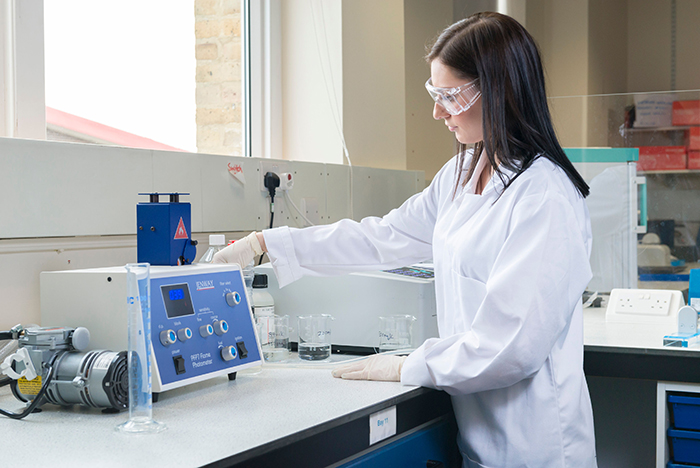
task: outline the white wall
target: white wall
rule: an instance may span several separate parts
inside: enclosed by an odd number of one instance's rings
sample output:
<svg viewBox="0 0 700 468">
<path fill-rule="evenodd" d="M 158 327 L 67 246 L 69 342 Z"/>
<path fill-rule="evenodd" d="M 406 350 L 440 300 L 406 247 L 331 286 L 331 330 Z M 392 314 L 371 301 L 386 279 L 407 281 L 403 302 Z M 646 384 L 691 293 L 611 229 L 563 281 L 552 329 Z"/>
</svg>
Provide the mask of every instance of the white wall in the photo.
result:
<svg viewBox="0 0 700 468">
<path fill-rule="evenodd" d="M 336 163 L 342 163 L 343 159 L 340 131 L 342 127 L 343 112 L 342 25 L 341 0 L 285 0 L 280 2 L 282 7 L 282 76 L 283 149 L 282 154 L 275 156 L 281 159 Z"/>
<path fill-rule="evenodd" d="M 422 0 L 404 0 L 405 90 L 406 154 L 406 168 L 425 171 L 427 179 L 432 179 L 439 169 L 455 154 L 456 142 L 452 133 L 446 130 L 443 121 L 435 120 L 432 116 L 434 103 L 426 91 L 424 85 L 430 74 L 429 64 L 425 62 L 426 48 L 430 47 L 441 31 L 452 23 L 452 11 L 453 5 L 451 0 L 433 0 L 429 2 Z"/>
<path fill-rule="evenodd" d="M 404 41 L 404 17 L 403 0 L 352 0 L 343 3 L 343 69 L 344 125 L 346 140 L 354 164 L 379 167 L 377 163 L 381 160 L 381 167 L 396 169 L 406 169 L 406 127 Z"/>
<path fill-rule="evenodd" d="M 437 171 L 454 153 L 454 139 L 441 123 L 432 120 L 432 102 L 422 86 L 429 76 L 429 67 L 424 63 L 425 46 L 453 21 L 453 0 L 440 0 L 433 2 L 414 0 L 390 0 L 379 2 L 371 0 L 332 1 L 285 0 L 282 4 L 282 72 L 284 129 L 282 158 L 292 160 L 343 162 L 342 144 L 337 125 L 342 128 L 353 165 L 395 169 L 420 168 L 430 180 Z"/>
</svg>

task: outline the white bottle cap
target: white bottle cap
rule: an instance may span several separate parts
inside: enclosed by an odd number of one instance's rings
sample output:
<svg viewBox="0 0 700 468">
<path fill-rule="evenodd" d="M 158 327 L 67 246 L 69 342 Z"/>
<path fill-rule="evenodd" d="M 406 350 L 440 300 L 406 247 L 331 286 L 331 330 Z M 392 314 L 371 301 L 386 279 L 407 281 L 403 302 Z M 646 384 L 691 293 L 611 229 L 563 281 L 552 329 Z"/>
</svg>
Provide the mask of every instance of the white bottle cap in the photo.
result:
<svg viewBox="0 0 700 468">
<path fill-rule="evenodd" d="M 225 235 L 210 235 L 209 238 L 209 245 L 225 245 L 226 241 L 225 240 Z"/>
</svg>

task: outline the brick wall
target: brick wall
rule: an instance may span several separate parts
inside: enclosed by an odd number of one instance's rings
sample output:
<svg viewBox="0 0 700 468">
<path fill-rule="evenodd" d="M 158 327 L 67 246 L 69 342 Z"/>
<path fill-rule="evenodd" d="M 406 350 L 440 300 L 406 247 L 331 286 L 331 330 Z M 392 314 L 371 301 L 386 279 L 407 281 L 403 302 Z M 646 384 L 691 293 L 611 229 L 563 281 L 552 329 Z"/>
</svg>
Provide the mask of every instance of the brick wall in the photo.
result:
<svg viewBox="0 0 700 468">
<path fill-rule="evenodd" d="M 197 146 L 198 152 L 242 156 L 242 118 L 241 47 L 241 0 L 195 0 L 196 72 L 196 106 Z"/>
</svg>

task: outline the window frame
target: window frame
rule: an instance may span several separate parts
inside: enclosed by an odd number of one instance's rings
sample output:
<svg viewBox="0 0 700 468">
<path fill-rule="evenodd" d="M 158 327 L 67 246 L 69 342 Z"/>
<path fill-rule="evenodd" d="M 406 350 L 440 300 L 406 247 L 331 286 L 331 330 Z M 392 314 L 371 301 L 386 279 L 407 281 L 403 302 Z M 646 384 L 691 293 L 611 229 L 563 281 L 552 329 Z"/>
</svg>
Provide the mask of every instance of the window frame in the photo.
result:
<svg viewBox="0 0 700 468">
<path fill-rule="evenodd" d="M 281 0 L 242 0 L 242 40 L 243 100 L 243 113 L 244 155 L 250 157 L 274 158 L 281 159 L 282 137 L 282 62 L 281 55 L 282 33 L 281 29 L 282 7 Z"/>
<path fill-rule="evenodd" d="M 0 4 L 0 26 L 3 32 L 0 36 L 0 136 L 33 139 L 46 139 L 45 92 L 44 59 L 44 35 L 43 0 L 3 0 Z"/>
</svg>

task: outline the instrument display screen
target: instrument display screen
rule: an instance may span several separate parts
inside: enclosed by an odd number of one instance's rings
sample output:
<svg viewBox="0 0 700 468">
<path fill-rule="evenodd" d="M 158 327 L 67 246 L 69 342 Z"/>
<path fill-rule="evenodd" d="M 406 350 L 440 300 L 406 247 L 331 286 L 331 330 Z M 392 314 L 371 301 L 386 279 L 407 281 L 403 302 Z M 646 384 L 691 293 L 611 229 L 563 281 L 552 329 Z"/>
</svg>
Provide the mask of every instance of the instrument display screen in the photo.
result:
<svg viewBox="0 0 700 468">
<path fill-rule="evenodd" d="M 168 318 L 175 318 L 190 315 L 194 315 L 194 310 L 188 285 L 186 282 L 182 284 L 168 285 L 161 286 L 161 290 Z"/>
<path fill-rule="evenodd" d="M 385 272 L 390 273 L 396 274 L 404 276 L 420 278 L 425 278 L 429 279 L 434 278 L 434 269 L 430 268 L 403 267 L 399 268 L 391 270 L 384 270 Z"/>
</svg>

